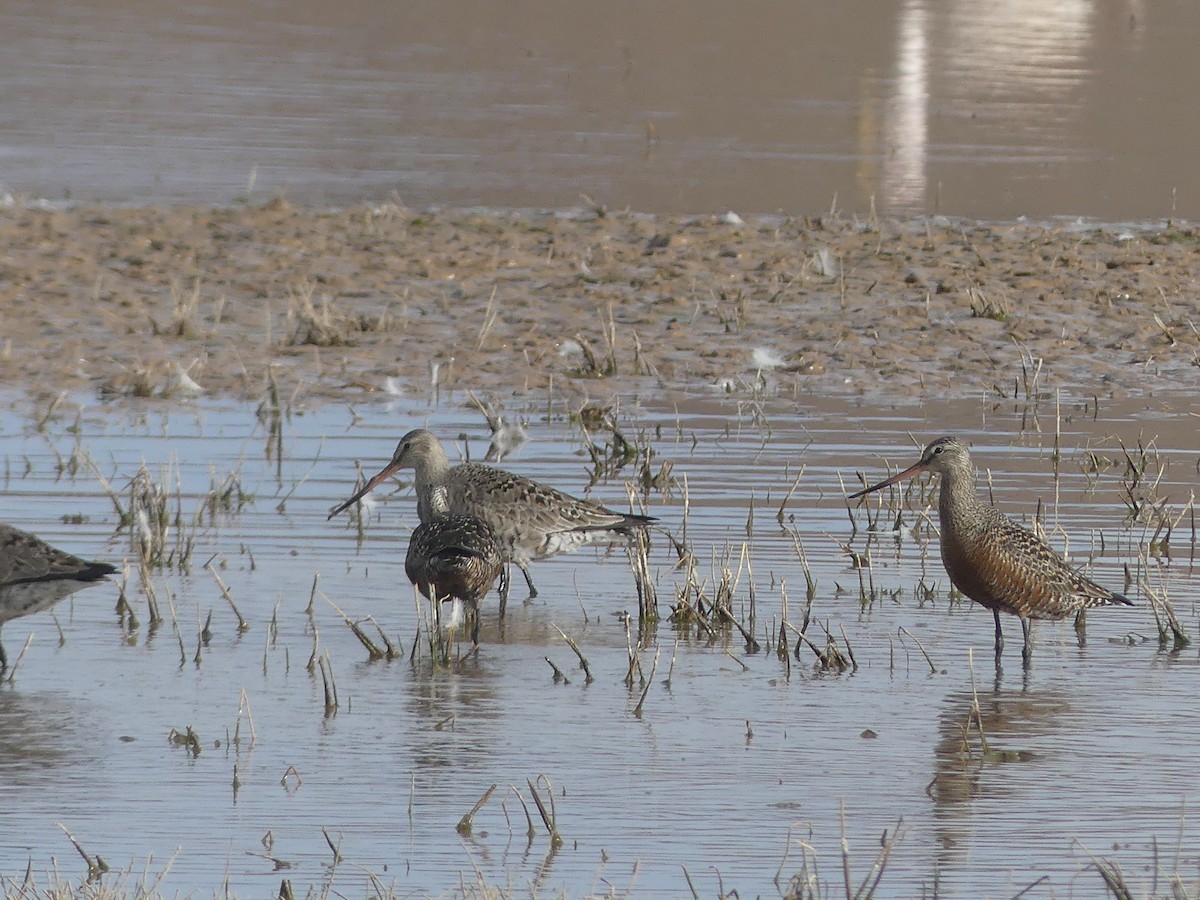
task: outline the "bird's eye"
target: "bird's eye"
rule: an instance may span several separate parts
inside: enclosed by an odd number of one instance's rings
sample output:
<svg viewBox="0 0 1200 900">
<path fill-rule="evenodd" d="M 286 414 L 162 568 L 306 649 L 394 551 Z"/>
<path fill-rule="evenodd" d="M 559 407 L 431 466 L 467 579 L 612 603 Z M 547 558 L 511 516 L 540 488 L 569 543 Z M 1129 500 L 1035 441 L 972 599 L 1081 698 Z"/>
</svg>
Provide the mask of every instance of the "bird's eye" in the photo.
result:
<svg viewBox="0 0 1200 900">
<path fill-rule="evenodd" d="M 935 447 L 934 452 L 936 454 L 940 454 L 942 453 L 944 449 L 942 446 L 937 446 L 939 447 Z"/>
</svg>

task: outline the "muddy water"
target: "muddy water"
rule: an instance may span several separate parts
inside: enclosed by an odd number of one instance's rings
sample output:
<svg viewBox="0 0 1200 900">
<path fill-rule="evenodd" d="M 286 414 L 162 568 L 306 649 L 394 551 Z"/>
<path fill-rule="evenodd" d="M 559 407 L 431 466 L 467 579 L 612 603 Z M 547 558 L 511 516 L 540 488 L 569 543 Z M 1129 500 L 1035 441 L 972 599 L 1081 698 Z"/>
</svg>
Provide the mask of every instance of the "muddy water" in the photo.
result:
<svg viewBox="0 0 1200 900">
<path fill-rule="evenodd" d="M 133 883 L 162 875 L 161 890 L 266 897 L 286 877 L 298 893 L 327 883 L 344 896 L 365 896 L 376 882 L 403 894 L 451 892 L 478 879 L 519 892 L 679 894 L 736 889 L 741 896 L 772 895 L 802 869 L 803 841 L 815 848 L 815 878 L 840 892 L 842 823 L 855 882 L 866 876 L 882 835 L 902 822 L 880 895 L 1007 896 L 1042 878 L 1030 896 L 1099 895 L 1091 853 L 1111 859 L 1148 891 L 1157 840 L 1162 873 L 1197 871 L 1200 831 L 1188 810 L 1196 801 L 1196 649 L 1161 650 L 1142 587 L 1130 587 L 1138 608 L 1094 611 L 1082 647 L 1069 624 L 1043 624 L 1028 674 L 1011 648 L 999 670 L 991 661 L 992 617 L 970 603 L 952 602 L 916 494 L 869 544 L 865 511 L 847 514 L 840 479 L 880 475 L 913 459 L 912 440 L 953 430 L 971 441 L 997 503 L 1027 522 L 1039 509 L 1053 539 L 1104 583 L 1122 589 L 1125 569 L 1169 596 L 1189 633 L 1198 631 L 1189 516 L 1172 535 L 1173 557 L 1138 562 L 1151 533 L 1124 518 L 1122 465 L 1085 475 L 1090 452 L 1111 460 L 1141 441 L 1152 446 L 1146 483 L 1177 515 L 1191 496 L 1199 455 L 1187 401 L 1094 409 L 1089 398 L 1021 410 L 980 401 L 902 409 L 682 395 L 625 406 L 626 434 L 643 434 L 679 482 L 668 494 L 652 493 L 648 508 L 678 535 L 685 529 L 710 590 L 726 565 L 737 574 L 733 610 L 745 622 L 753 611 L 760 642 L 778 627 L 785 593 L 790 621 L 800 621 L 805 594 L 799 544 L 817 582 L 810 634 L 848 639 L 859 668 L 843 674 L 818 671 L 807 648 L 788 664 L 724 631 L 712 639 L 662 622 L 639 651 L 647 675 L 661 650 L 640 719 L 633 714 L 642 688 L 627 689 L 626 612 L 637 608 L 624 555 L 587 552 L 536 564 L 537 600 L 511 603 L 503 627 L 487 603 L 479 655 L 447 668 L 407 658 L 423 614 L 402 574 L 402 552 L 416 512 L 410 489 L 400 486 L 372 509 L 361 544 L 353 527 L 324 515 L 352 487 L 356 465 L 381 466 L 401 431 L 425 423 L 481 456 L 488 441 L 477 415 L 447 398 L 295 411 L 274 438 L 249 408 L 233 405 L 61 412 L 38 434 L 24 404 L 0 428 L 7 520 L 81 554 L 114 561 L 134 559 L 98 477 L 71 464 L 87 455 L 120 495 L 142 463 L 178 500 L 189 523 L 212 485 L 235 475 L 250 501 L 194 529 L 191 572 L 157 571 L 152 580 L 167 622 L 151 630 L 135 571 L 129 587 L 141 620 L 133 630 L 118 623 L 115 586 L 77 594 L 50 613 L 8 623 L 3 635 L 11 658 L 35 635 L 13 681 L 0 685 L 0 874 L 83 871 L 58 822 Z M 551 404 L 522 410 L 530 439 L 506 464 L 577 493 L 588 486 L 588 460 L 566 410 Z M 357 620 L 371 615 L 404 651 L 403 659 L 371 662 L 329 601 Z M 551 785 L 562 848 L 553 849 L 543 827 L 529 839 L 521 795 L 536 821 L 528 780 Z M 683 578 L 660 539 L 651 558 L 664 614 Z M 305 669 L 316 642 L 335 676 L 339 707 L 326 715 L 321 678 Z M 977 695 L 990 753 L 962 734 Z M 464 837 L 454 827 L 491 784 L 500 786 Z M 250 626 L 243 634 L 205 563 L 211 560 Z M 598 500 L 623 503 L 625 471 L 591 489 Z M 556 627 L 578 640 L 596 678 L 588 684 Z M 842 545 L 873 554 L 870 576 L 852 566 Z M 167 738 L 191 726 L 200 739 L 198 756 Z M 555 683 L 546 656 L 567 673 L 570 684 Z"/>
<path fill-rule="evenodd" d="M 1200 60 L 1192 49 L 1200 12 L 1194 3 L 999 0 L 984 7 L 970 0 L 731 5 L 710 0 L 692 2 L 498 6 L 487 2 L 245 4 L 216 0 L 164 7 L 135 0 L 3 5 L 0 16 L 7 52 L 0 56 L 0 123 L 3 187 L 21 196 L 143 203 L 184 200 L 217 203 L 282 193 L 294 201 L 342 203 L 399 196 L 409 203 L 560 208 L 577 204 L 581 192 L 610 207 L 662 212 L 783 212 L 810 215 L 836 205 L 853 212 L 936 212 L 994 219 L 1084 214 L 1108 220 L 1200 216 L 1192 165 L 1200 127 L 1188 88 L 1200 80 Z"/>
</svg>

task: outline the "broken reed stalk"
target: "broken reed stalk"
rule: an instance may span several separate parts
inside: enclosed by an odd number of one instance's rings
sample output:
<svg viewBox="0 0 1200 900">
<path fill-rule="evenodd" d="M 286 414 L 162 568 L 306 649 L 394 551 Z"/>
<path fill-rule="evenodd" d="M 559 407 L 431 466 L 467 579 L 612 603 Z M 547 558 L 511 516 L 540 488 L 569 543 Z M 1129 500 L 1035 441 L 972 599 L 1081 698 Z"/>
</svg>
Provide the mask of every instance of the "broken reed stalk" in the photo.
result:
<svg viewBox="0 0 1200 900">
<path fill-rule="evenodd" d="M 273 609 L 272 616 L 267 629 L 267 647 L 274 647 L 277 643 L 279 630 L 278 621 L 279 611 L 283 600 L 282 593 L 278 593 L 276 603 Z"/>
<path fill-rule="evenodd" d="M 805 550 L 797 530 L 789 527 L 788 531 L 793 541 L 794 548 L 801 564 L 806 584 L 806 593 L 808 604 L 806 615 L 806 622 L 816 595 L 817 584 L 810 567 Z"/>
<path fill-rule="evenodd" d="M 30 647 L 34 638 L 34 633 L 31 632 L 27 637 L 25 642 L 15 661 L 11 663 L 3 680 L 13 683 L 15 675 L 22 661 Z"/>
<path fill-rule="evenodd" d="M 143 559 L 139 559 L 139 569 L 143 590 L 145 594 L 151 628 L 155 628 L 164 621 L 160 614 L 157 599 L 148 563 Z"/>
<path fill-rule="evenodd" d="M 789 489 L 780 504 L 776 517 L 779 524 L 783 526 L 786 505 L 796 491 L 805 472 L 806 466 L 802 465 Z"/>
<path fill-rule="evenodd" d="M 570 680 L 551 659 L 549 656 L 544 656 L 545 660 L 553 670 L 553 680 L 555 683 L 570 684 Z"/>
<path fill-rule="evenodd" d="M 467 836 L 471 835 L 474 817 L 479 811 L 489 800 L 497 788 L 497 784 L 493 783 L 484 793 L 468 813 L 463 816 L 456 825 L 456 831 L 460 834 Z"/>
<path fill-rule="evenodd" d="M 84 462 L 100 484 L 101 488 L 106 494 L 113 505 L 119 522 L 125 523 L 131 518 L 121 503 L 119 494 L 100 471 L 90 455 L 85 455 Z"/>
<path fill-rule="evenodd" d="M 640 662 L 634 648 L 631 627 L 631 620 L 629 616 L 625 616 L 624 620 L 627 642 L 628 666 L 627 673 L 624 680 L 627 687 L 632 689 L 634 682 L 634 676 L 635 670 L 641 678 Z"/>
<path fill-rule="evenodd" d="M 510 788 L 517 797 L 523 808 L 527 821 L 527 838 L 531 843 L 536 834 L 536 832 L 528 806 L 524 798 L 515 786 L 510 785 Z"/>
<path fill-rule="evenodd" d="M 316 670 L 319 653 L 319 630 L 314 620 L 309 622 L 309 627 L 312 633 L 312 647 L 309 658 L 306 665 L 306 669 L 310 675 Z"/>
<path fill-rule="evenodd" d="M 786 670 L 785 675 L 790 678 L 790 671 L 791 655 L 789 651 L 789 642 L 787 638 L 787 631 L 789 627 L 794 628 L 790 623 L 787 612 L 787 604 L 786 581 L 782 579 L 780 584 L 781 604 L 780 624 L 776 638 L 776 646 L 775 651 L 778 658 L 784 663 Z"/>
<path fill-rule="evenodd" d="M 587 659 L 582 652 L 577 643 L 570 637 L 558 626 L 554 625 L 555 630 L 557 630 L 567 644 L 575 653 L 579 660 L 579 666 L 585 673 L 585 683 L 590 683 L 595 680 L 590 671 L 590 667 Z"/>
<path fill-rule="evenodd" d="M 321 674 L 323 686 L 325 717 L 330 717 L 335 714 L 339 705 L 338 701 L 336 683 L 333 675 L 330 654 L 326 651 L 318 660 L 318 666 Z"/>
<path fill-rule="evenodd" d="M 396 652 L 384 635 L 383 637 L 388 650 L 380 649 L 369 636 L 364 632 L 358 623 L 354 621 L 323 592 L 318 592 L 323 599 L 334 609 L 368 652 L 368 656 L 371 661 L 385 658 L 392 659 L 396 657 Z M 382 636 L 383 631 L 374 620 L 369 618 L 376 626 Z"/>
<path fill-rule="evenodd" d="M 130 567 L 127 563 L 122 569 L 122 577 L 115 609 L 120 621 L 130 633 L 138 629 L 139 623 L 136 613 L 129 601 L 128 596 L 130 571 Z"/>
<path fill-rule="evenodd" d="M 549 811 L 539 794 L 534 780 L 527 779 L 527 783 L 536 806 L 542 819 L 550 834 L 552 847 L 557 849 L 562 847 L 563 841 L 557 830 L 553 788 L 547 777 L 543 774 L 537 777 L 537 782 L 544 782 L 547 796 L 549 800 Z"/>
<path fill-rule="evenodd" d="M 967 724 L 964 730 L 964 743 L 968 741 L 970 726 L 973 719 L 978 731 L 983 758 L 988 758 L 990 752 L 982 718 L 982 714 L 977 691 L 973 661 L 973 648 L 968 647 L 968 666 L 971 678 L 972 702 Z"/>
<path fill-rule="evenodd" d="M 743 564 L 746 572 L 748 605 L 747 626 L 743 631 L 743 636 L 747 638 L 747 651 L 752 652 L 757 652 L 759 648 L 757 640 L 747 634 L 752 635 L 756 630 L 757 615 L 756 592 L 753 576 L 753 569 L 748 542 L 743 542 L 739 569 Z"/>
<path fill-rule="evenodd" d="M 249 744 L 247 749 L 253 749 L 256 743 L 256 731 L 248 697 L 244 687 L 241 692 L 238 711 L 233 740 L 235 746 L 240 746 L 240 731 L 242 719 L 244 714 L 246 718 L 250 735 Z"/>
<path fill-rule="evenodd" d="M 806 644 L 815 654 L 819 663 L 823 669 L 835 671 L 839 673 L 850 667 L 849 661 L 841 654 L 832 638 L 831 634 L 827 631 L 827 645 L 823 648 L 818 645 L 803 631 L 797 629 L 789 623 L 785 623 L 786 627 L 791 629 L 798 637 L 795 653 L 798 660 L 801 643 Z"/>
<path fill-rule="evenodd" d="M 367 616 L 368 620 L 375 626 L 384 645 L 386 658 L 390 660 L 397 659 L 403 654 L 402 647 L 397 647 L 391 640 L 383 628 L 372 616 Z"/>
<path fill-rule="evenodd" d="M 1170 635 L 1175 650 L 1181 650 L 1191 642 L 1174 612 L 1173 605 L 1163 592 L 1162 596 L 1151 588 L 1147 580 L 1143 577 L 1141 584 L 1146 596 L 1150 599 L 1152 612 L 1154 616 L 1159 634 L 1159 640 L 1160 646 L 1165 646 Z M 1146 568 L 1143 561 L 1143 571 Z"/>
<path fill-rule="evenodd" d="M 87 883 L 92 883 L 99 880 L 101 876 L 109 871 L 110 867 L 99 855 L 93 857 L 87 853 L 65 825 L 60 822 L 56 824 L 63 832 L 73 845 L 84 861 L 87 867 Z"/>
<path fill-rule="evenodd" d="M 839 628 L 841 632 L 843 643 L 845 644 L 850 663 L 853 670 L 857 671 L 858 667 L 852 648 L 845 631 L 844 626 L 839 623 Z"/>
<path fill-rule="evenodd" d="M 238 607 L 229 590 L 212 564 L 211 558 L 205 565 L 205 568 L 209 570 L 216 582 L 223 596 L 229 604 L 238 620 L 238 625 L 237 629 L 239 633 L 244 633 L 250 629 L 249 623 L 243 618 Z"/>
<path fill-rule="evenodd" d="M 666 679 L 664 683 L 669 693 L 672 683 L 673 674 L 679 643 L 679 639 L 677 636 L 673 647 L 672 654 Z"/>
<path fill-rule="evenodd" d="M 750 671 L 749 666 L 735 656 L 728 648 L 724 648 L 723 651 L 725 656 L 726 656 L 738 664 L 744 673 Z"/>
<path fill-rule="evenodd" d="M 328 877 L 332 878 L 333 870 L 340 862 L 342 858 L 340 852 L 340 839 L 336 845 L 326 829 L 322 827 L 322 833 L 329 847 L 333 854 L 333 863 Z"/>
<path fill-rule="evenodd" d="M 317 588 L 320 576 L 319 571 L 315 572 L 314 573 L 312 585 L 310 592 L 310 596 L 308 604 L 305 610 L 304 609 L 305 614 L 311 617 L 314 611 L 314 603 L 317 592 Z"/>
<path fill-rule="evenodd" d="M 881 881 L 894 848 L 903 835 L 904 818 L 900 816 L 889 837 L 886 830 L 881 840 L 881 846 L 870 869 L 860 884 L 853 896 L 855 900 L 871 900 L 875 895 Z"/>
<path fill-rule="evenodd" d="M 718 615 L 736 628 L 744 639 L 746 651 L 752 653 L 757 653 L 760 649 L 760 644 L 747 629 L 735 618 L 730 610 L 723 605 L 715 608 Z"/>
<path fill-rule="evenodd" d="M 656 650 L 655 658 L 652 667 L 650 675 L 646 680 L 638 702 L 634 710 L 634 714 L 637 718 L 642 719 L 643 707 L 650 688 L 653 683 L 654 674 L 655 674 L 661 653 L 661 645 L 659 645 Z"/>
<path fill-rule="evenodd" d="M 898 633 L 902 635 L 908 635 L 915 642 L 925 659 L 931 670 L 931 674 L 936 674 L 937 670 L 929 655 L 925 650 L 920 641 L 904 626 L 899 626 Z"/>
<path fill-rule="evenodd" d="M 844 800 L 839 800 L 840 837 L 841 857 L 845 889 L 847 900 L 851 900 L 852 896 L 850 864 L 850 856 L 849 843 L 846 834 Z"/>
<path fill-rule="evenodd" d="M 1135 900 L 1136 896 L 1133 890 L 1128 884 L 1116 862 L 1093 857 L 1093 864 L 1109 892 L 1118 900 Z"/>
</svg>

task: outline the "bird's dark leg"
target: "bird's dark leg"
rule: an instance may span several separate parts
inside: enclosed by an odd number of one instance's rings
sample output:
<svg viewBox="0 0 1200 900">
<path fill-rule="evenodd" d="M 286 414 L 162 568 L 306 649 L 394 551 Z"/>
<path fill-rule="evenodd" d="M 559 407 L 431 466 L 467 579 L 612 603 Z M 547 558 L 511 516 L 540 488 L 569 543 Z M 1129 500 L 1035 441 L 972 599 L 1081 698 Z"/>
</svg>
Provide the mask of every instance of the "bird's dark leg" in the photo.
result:
<svg viewBox="0 0 1200 900">
<path fill-rule="evenodd" d="M 1032 621 L 1026 617 L 1021 619 L 1024 638 L 1022 653 L 1023 664 L 1026 669 L 1030 667 L 1032 659 Z"/>
<path fill-rule="evenodd" d="M 993 610 L 995 626 L 995 654 L 998 659 L 1001 655 L 1004 647 L 1004 643 L 999 611 L 997 608 Z"/>
<path fill-rule="evenodd" d="M 1079 647 L 1086 647 L 1086 607 L 1080 609 L 1077 614 L 1074 621 L 1074 627 L 1077 635 Z"/>
<path fill-rule="evenodd" d="M 479 646 L 480 616 L 480 610 L 478 602 L 468 604 L 468 614 L 471 618 L 471 631 L 470 633 L 472 641 L 475 646 Z"/>
<path fill-rule="evenodd" d="M 527 566 L 523 563 L 517 562 L 516 564 L 521 571 L 526 581 L 529 591 L 529 599 L 535 599 L 538 595 L 537 589 L 534 586 L 529 572 Z"/>
<path fill-rule="evenodd" d="M 510 565 L 506 564 L 501 571 L 499 587 L 499 617 L 502 621 L 505 617 L 510 581 Z"/>
</svg>

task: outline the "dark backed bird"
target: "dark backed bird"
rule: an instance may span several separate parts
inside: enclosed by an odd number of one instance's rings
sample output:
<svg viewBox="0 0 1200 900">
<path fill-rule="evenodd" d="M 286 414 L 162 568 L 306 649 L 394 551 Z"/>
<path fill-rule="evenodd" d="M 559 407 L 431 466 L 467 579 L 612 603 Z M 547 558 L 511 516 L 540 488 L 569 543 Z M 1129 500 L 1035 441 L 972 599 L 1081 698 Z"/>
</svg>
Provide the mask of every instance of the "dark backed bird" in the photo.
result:
<svg viewBox="0 0 1200 900">
<path fill-rule="evenodd" d="M 629 536 L 634 529 L 645 527 L 657 521 L 654 517 L 615 511 L 591 501 L 578 499 L 551 487 L 483 463 L 465 463 L 452 466 L 438 439 L 426 429 L 415 429 L 402 437 L 390 462 L 349 499 L 329 513 L 330 518 L 356 502 L 393 474 L 407 468 L 414 470 L 419 520 L 428 522 L 435 511 L 477 517 L 493 527 L 503 547 L 505 557 L 522 571 L 532 599 L 537 593 L 528 570 L 528 563 L 591 544 L 607 544 Z M 507 591 L 502 585 L 501 598 L 502 615 Z"/>
<path fill-rule="evenodd" d="M 1102 587 L 1073 568 L 1043 540 L 980 499 L 976 491 L 974 470 L 966 444 L 954 436 L 938 438 L 926 446 L 918 462 L 893 476 L 848 496 L 851 500 L 926 472 L 942 476 L 938 501 L 941 558 L 952 583 L 966 596 L 993 612 L 995 623 L 995 651 L 998 658 L 1004 646 L 999 612 L 1009 613 L 1020 617 L 1024 636 L 1023 657 L 1028 665 L 1032 653 L 1030 620 L 1035 619 L 1061 619 L 1091 607 L 1115 604 L 1134 605 L 1128 598 Z"/>
<path fill-rule="evenodd" d="M 410 580 L 426 598 L 436 603 L 448 601 L 465 605 L 473 643 L 478 644 L 480 603 L 501 575 L 504 567 L 503 548 L 493 528 L 478 517 L 435 513 L 415 529 L 411 536 L 405 562 L 405 571 Z M 457 618 L 452 611 L 451 622 Z"/>
<path fill-rule="evenodd" d="M 33 535 L 7 525 L 0 525 L 0 626 L 12 619 L 48 609 L 70 594 L 103 581 L 118 570 L 113 566 L 105 563 L 85 561 L 50 545 Z M 0 642 L 0 673 L 7 669 L 8 659 Z"/>
</svg>

